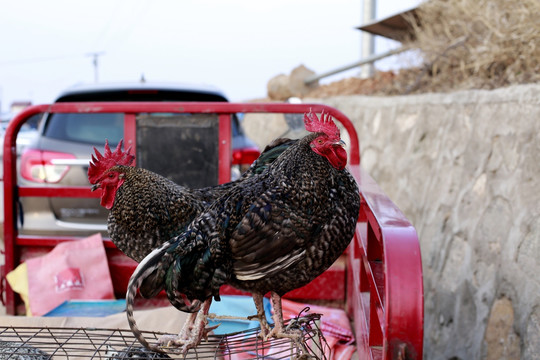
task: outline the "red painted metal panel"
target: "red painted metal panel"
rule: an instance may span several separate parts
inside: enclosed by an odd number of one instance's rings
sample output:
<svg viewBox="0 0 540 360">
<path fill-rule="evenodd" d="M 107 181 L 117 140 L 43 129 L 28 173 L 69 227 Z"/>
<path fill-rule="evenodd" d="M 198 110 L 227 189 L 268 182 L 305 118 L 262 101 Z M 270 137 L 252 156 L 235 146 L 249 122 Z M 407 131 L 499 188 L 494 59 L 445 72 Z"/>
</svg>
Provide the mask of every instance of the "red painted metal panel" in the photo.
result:
<svg viewBox="0 0 540 360">
<path fill-rule="evenodd" d="M 131 154 L 136 156 L 137 152 L 136 131 L 136 113 L 126 113 L 124 119 L 124 148 L 128 149 L 127 148 L 131 147 Z M 136 164 L 136 160 L 135 158 L 134 164 Z"/>
<path fill-rule="evenodd" d="M 326 271 L 315 279 L 310 283 L 301 288 L 297 289 L 285 294 L 285 298 L 304 300 L 312 299 L 332 301 L 338 303 L 345 303 L 346 289 L 346 258 L 344 259 L 339 259 Z"/>
<path fill-rule="evenodd" d="M 359 346 L 359 356 L 371 359 L 422 359 L 423 351 L 423 285 L 421 259 L 418 238 L 414 228 L 401 212 L 381 190 L 372 178 L 362 169 L 353 167 L 351 170 L 359 184 L 362 200 L 359 222 L 349 255 L 350 263 L 356 268 L 348 273 L 355 278 L 348 283 L 355 287 L 349 290 L 355 319 L 356 333 Z M 361 299 L 368 299 L 369 306 Z"/>
<path fill-rule="evenodd" d="M 230 164 L 232 164 L 232 139 L 231 116 L 230 114 L 219 114 L 219 164 L 218 180 L 219 184 L 221 184 L 229 182 L 231 178 L 231 169 Z"/>
<path fill-rule="evenodd" d="M 48 247 L 52 249 L 55 246 L 64 242 L 80 240 L 80 237 L 60 236 L 51 237 L 41 236 L 37 236 L 21 235 L 16 238 L 16 245 L 23 247 Z M 106 238 L 103 241 L 104 247 L 107 248 L 116 249 L 116 246 L 110 239 Z"/>
<path fill-rule="evenodd" d="M 92 192 L 89 187 L 41 187 L 19 186 L 18 189 L 18 196 L 37 197 L 67 197 L 90 198 L 99 198 L 101 195 L 101 189 L 96 189 L 98 190 Z"/>
<path fill-rule="evenodd" d="M 310 110 L 329 113 L 348 130 L 350 140 L 349 169 L 359 184 L 362 201 L 356 233 L 347 253 L 347 262 L 333 267 L 310 284 L 286 295 L 295 298 L 327 299 L 342 299 L 346 293 L 348 311 L 354 321 L 359 357 L 370 359 L 421 359 L 423 352 L 423 295 L 422 272 L 419 244 L 416 232 L 408 220 L 360 166 L 360 154 L 357 134 L 351 122 L 338 110 L 321 104 L 304 104 L 258 103 L 246 104 L 220 103 L 57 103 L 59 104 L 33 106 L 20 113 L 11 123 L 6 131 L 4 146 L 4 212 L 5 216 L 4 237 L 6 252 L 5 271 L 8 272 L 26 258 L 46 252 L 58 243 L 75 240 L 75 238 L 54 238 L 18 236 L 15 224 L 15 196 L 99 197 L 99 192 L 90 192 L 88 188 L 61 188 L 17 187 L 16 162 L 16 135 L 25 119 L 36 113 L 47 112 L 122 112 L 126 114 L 124 132 L 126 144 L 136 150 L 136 115 L 141 112 L 219 113 L 220 126 L 219 163 L 220 171 L 219 182 L 226 182 L 230 177 L 231 152 L 230 147 L 230 114 L 241 112 L 270 113 L 303 113 Z M 116 291 L 122 294 L 136 264 L 120 252 L 108 238 L 104 240 Z M 9 287 L 6 291 L 6 311 L 12 315 L 15 311 L 15 302 L 13 293 Z M 224 293 L 240 293 L 235 289 L 224 287 Z M 336 288 L 330 294 L 326 294 L 328 288 Z M 328 283 L 340 285 L 329 287 Z"/>
<path fill-rule="evenodd" d="M 16 175 L 16 140 L 17 134 L 25 120 L 31 116 L 40 113 L 44 112 L 50 107 L 47 105 L 41 105 L 27 108 L 20 113 L 10 124 L 7 128 L 4 137 L 4 148 L 3 152 L 4 172 L 4 229 L 5 263 L 4 268 L 6 274 L 15 268 L 18 255 L 14 240 L 16 235 L 16 231 L 15 227 L 16 221 L 15 197 Z M 15 298 L 13 292 L 6 281 L 5 299 L 6 305 L 6 312 L 13 315 L 15 311 Z"/>
</svg>

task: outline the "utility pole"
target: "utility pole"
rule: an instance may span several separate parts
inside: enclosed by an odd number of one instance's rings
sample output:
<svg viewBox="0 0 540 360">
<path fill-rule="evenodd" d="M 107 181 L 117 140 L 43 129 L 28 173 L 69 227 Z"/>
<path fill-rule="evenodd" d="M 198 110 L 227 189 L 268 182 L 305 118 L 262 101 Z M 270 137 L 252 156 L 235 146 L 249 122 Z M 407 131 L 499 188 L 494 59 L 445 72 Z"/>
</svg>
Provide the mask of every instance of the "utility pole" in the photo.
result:
<svg viewBox="0 0 540 360">
<path fill-rule="evenodd" d="M 362 45 L 361 58 L 367 58 L 373 56 L 375 44 L 373 35 L 369 33 L 364 31 L 362 34 Z M 376 15 L 376 0 L 363 0 L 363 25 L 371 22 L 375 19 Z M 362 66 L 361 71 L 361 78 L 368 78 L 373 76 L 374 71 L 374 67 L 373 63 L 369 63 Z"/>
<path fill-rule="evenodd" d="M 98 78 L 99 80 L 98 73 L 98 60 L 99 56 L 103 55 L 106 53 L 102 51 L 103 52 L 98 52 L 88 53 L 87 56 L 89 56 L 93 57 L 93 61 L 92 61 L 94 68 L 94 79 L 95 83 L 98 83 Z"/>
</svg>

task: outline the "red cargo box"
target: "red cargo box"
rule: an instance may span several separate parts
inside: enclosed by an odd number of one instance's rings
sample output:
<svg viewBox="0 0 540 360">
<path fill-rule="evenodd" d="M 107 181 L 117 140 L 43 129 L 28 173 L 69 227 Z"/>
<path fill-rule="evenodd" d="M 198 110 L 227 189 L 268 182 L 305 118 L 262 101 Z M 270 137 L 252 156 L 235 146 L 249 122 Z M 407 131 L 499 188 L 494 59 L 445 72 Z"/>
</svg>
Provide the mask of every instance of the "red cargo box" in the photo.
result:
<svg viewBox="0 0 540 360">
<path fill-rule="evenodd" d="M 11 123 L 6 132 L 4 142 L 4 229 L 5 257 L 4 276 L 27 258 L 43 254 L 51 250 L 57 243 L 78 240 L 74 237 L 20 236 L 17 231 L 16 206 L 18 197 L 30 196 L 49 197 L 75 197 L 84 198 L 99 197 L 99 192 L 91 192 L 89 187 L 67 187 L 47 188 L 18 186 L 16 168 L 16 136 L 23 123 L 31 116 L 38 113 L 125 113 L 124 142 L 136 149 L 137 113 L 211 113 L 219 115 L 219 183 L 230 181 L 230 167 L 232 156 L 230 141 L 231 127 L 231 113 L 282 113 L 301 114 L 309 111 L 320 112 L 324 110 L 342 124 L 350 136 L 349 168 L 358 183 L 362 199 L 355 237 L 344 256 L 326 272 L 306 286 L 289 293 L 286 297 L 308 301 L 333 303 L 345 307 L 354 325 L 360 359 L 422 359 L 423 349 L 423 282 L 419 243 L 415 229 L 396 206 L 381 190 L 374 181 L 360 166 L 360 155 L 358 137 L 353 125 L 345 115 L 334 108 L 318 104 L 250 103 L 183 103 L 179 102 L 141 103 L 119 103 L 61 103 L 33 106 L 20 113 Z M 127 283 L 137 263 L 121 253 L 109 239 L 104 239 L 116 295 L 121 298 L 125 293 Z M 20 301 L 10 288 L 6 286 L 4 295 L 7 314 L 15 314 Z M 224 287 L 224 293 L 234 294 L 239 292 L 231 287 Z"/>
</svg>

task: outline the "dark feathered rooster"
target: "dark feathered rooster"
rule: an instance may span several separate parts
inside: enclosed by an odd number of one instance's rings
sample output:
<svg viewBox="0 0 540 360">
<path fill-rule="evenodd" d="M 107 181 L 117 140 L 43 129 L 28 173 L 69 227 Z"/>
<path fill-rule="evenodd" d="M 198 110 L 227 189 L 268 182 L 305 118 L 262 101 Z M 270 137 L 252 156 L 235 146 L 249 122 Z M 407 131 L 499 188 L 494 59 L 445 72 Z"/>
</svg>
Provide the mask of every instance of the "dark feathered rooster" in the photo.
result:
<svg viewBox="0 0 540 360">
<path fill-rule="evenodd" d="M 197 311 L 204 302 L 198 315 L 204 316 L 212 298 L 219 300 L 219 289 L 225 283 L 252 293 L 261 323 L 262 337 L 291 335 L 284 332 L 281 308 L 281 295 L 307 284 L 325 270 L 343 253 L 353 236 L 360 205 L 360 198 L 356 182 L 346 169 L 347 155 L 342 145 L 339 130 L 329 116 L 323 114 L 320 120 L 311 112 L 304 117 L 306 129 L 313 133 L 291 145 L 261 173 L 250 177 L 228 190 L 189 224 L 185 232 L 156 249 L 141 262 L 131 277 L 126 297 L 128 321 L 135 335 L 143 345 L 156 350 L 160 349 L 149 345 L 136 326 L 133 316 L 133 301 L 138 289 L 147 294 L 156 294 L 164 288 L 170 302 L 178 309 L 190 312 Z M 168 343 L 183 347 L 183 353 L 199 339 L 204 325 L 199 325 L 191 334 L 181 333 L 177 339 Z M 264 320 L 263 297 L 269 291 L 275 312 L 273 316 L 275 325 L 270 333 Z"/>
<path fill-rule="evenodd" d="M 111 151 L 106 142 L 104 156 L 96 148 L 88 172 L 88 177 L 93 190 L 102 188 L 101 205 L 110 210 L 107 223 L 109 235 L 113 243 L 129 257 L 139 262 L 154 249 L 172 237 L 182 232 L 188 223 L 205 208 L 204 203 L 188 189 L 178 185 L 166 178 L 145 169 L 129 166 L 135 158 L 129 153 L 129 149 L 123 152 L 121 140 L 115 151 Z"/>
<path fill-rule="evenodd" d="M 261 155 L 239 180 L 230 183 L 199 189 L 192 189 L 181 186 L 162 176 L 145 169 L 131 166 L 135 156 L 130 154 L 130 149 L 122 151 L 122 140 L 113 152 L 106 141 L 104 155 L 96 149 L 89 167 L 88 176 L 93 191 L 101 187 L 101 205 L 110 210 L 107 223 L 109 235 L 113 243 L 128 256 L 138 262 L 160 245 L 183 232 L 186 226 L 212 202 L 238 183 L 251 176 L 261 172 L 287 148 L 297 140 L 278 139 L 265 148 Z"/>
<path fill-rule="evenodd" d="M 102 190 L 101 205 L 110 210 L 108 218 L 108 231 L 112 242 L 129 257 L 139 262 L 153 250 L 185 230 L 186 226 L 209 205 L 212 201 L 243 180 L 261 172 L 287 148 L 297 140 L 278 139 L 266 147 L 254 164 L 237 181 L 212 187 L 197 189 L 191 189 L 181 186 L 162 176 L 145 169 L 131 166 L 135 156 L 130 154 L 130 148 L 123 152 L 121 140 L 113 152 L 106 141 L 103 155 L 96 148 L 89 167 L 88 176 L 93 191 L 99 188 Z M 191 327 L 196 317 L 194 313 L 186 324 L 186 332 Z M 144 298 L 152 295 L 141 291 Z"/>
</svg>

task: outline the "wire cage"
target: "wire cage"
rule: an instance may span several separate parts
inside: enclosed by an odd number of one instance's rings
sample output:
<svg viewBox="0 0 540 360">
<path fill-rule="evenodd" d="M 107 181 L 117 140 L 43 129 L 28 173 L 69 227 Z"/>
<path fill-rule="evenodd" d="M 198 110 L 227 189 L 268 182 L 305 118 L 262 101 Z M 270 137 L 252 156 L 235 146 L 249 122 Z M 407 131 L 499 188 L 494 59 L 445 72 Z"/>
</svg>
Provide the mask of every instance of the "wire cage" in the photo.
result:
<svg viewBox="0 0 540 360">
<path fill-rule="evenodd" d="M 243 360 L 254 359 L 328 359 L 330 350 L 320 329 L 320 314 L 309 314 L 286 321 L 287 330 L 301 334 L 298 339 L 284 338 L 273 338 L 263 342 L 259 335 L 259 328 L 221 335 L 209 335 L 207 341 L 203 340 L 196 348 L 189 350 L 185 356 L 170 348 L 164 348 L 164 353 L 153 352 L 142 347 L 135 338 L 131 330 L 90 328 L 48 327 L 0 327 L 0 359 L 28 360 L 65 359 L 199 359 Z M 144 336 L 151 342 L 155 342 L 166 333 L 143 331 Z"/>
</svg>

